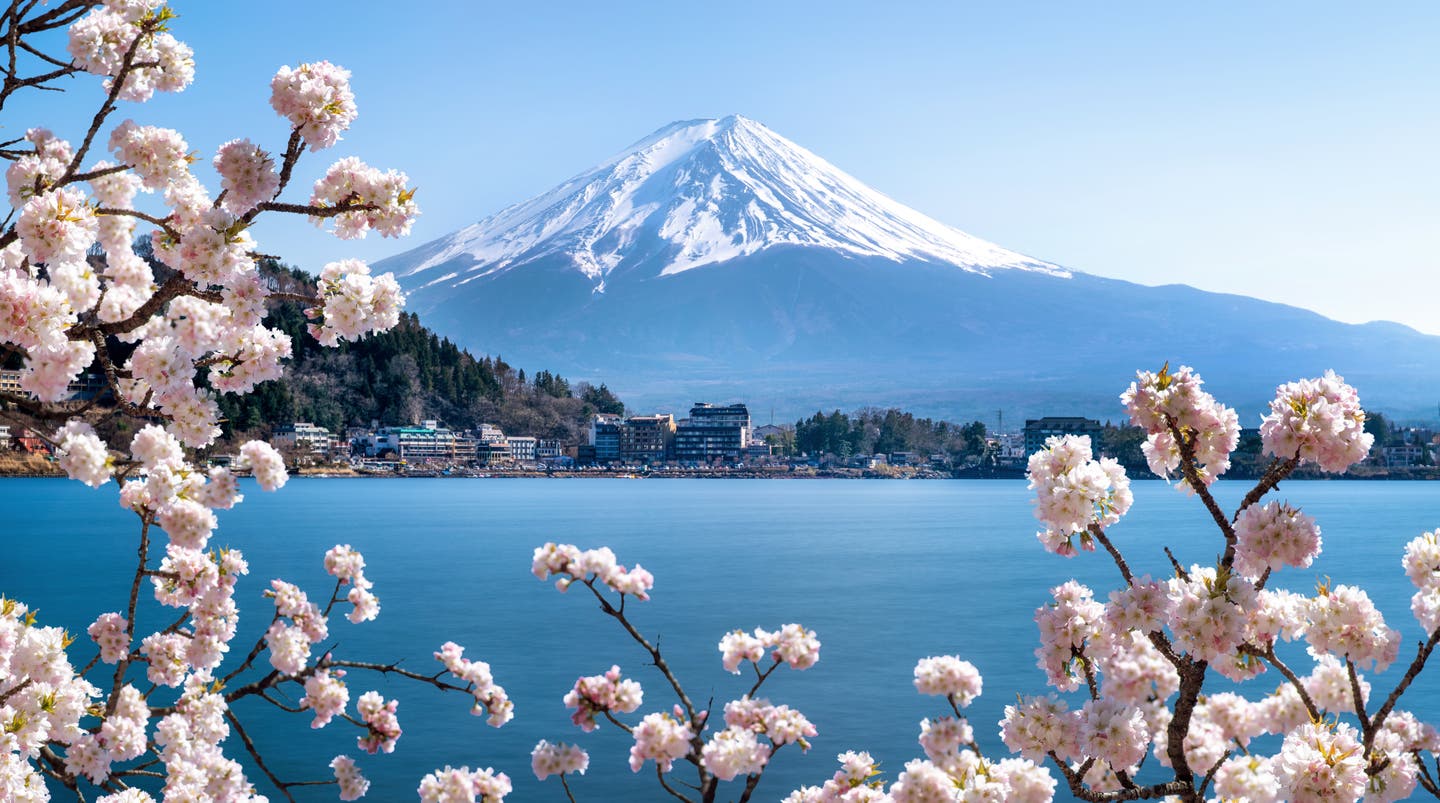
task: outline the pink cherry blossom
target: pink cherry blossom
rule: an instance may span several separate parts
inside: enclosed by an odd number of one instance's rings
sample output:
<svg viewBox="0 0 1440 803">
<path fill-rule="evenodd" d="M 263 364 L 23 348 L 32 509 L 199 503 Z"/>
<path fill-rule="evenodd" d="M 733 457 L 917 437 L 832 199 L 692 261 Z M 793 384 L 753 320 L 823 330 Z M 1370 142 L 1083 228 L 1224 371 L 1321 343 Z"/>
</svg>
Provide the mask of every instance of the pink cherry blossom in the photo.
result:
<svg viewBox="0 0 1440 803">
<path fill-rule="evenodd" d="M 695 736 L 690 727 L 676 720 L 666 713 L 653 713 L 646 716 L 633 730 L 634 744 L 631 748 L 629 765 L 633 771 L 638 772 L 646 761 L 655 761 L 661 772 L 669 772 L 675 760 L 686 756 L 691 750 L 690 740 Z"/>
<path fill-rule="evenodd" d="M 955 656 L 940 656 L 921 659 L 914 670 L 914 685 L 921 694 L 945 696 L 964 708 L 981 694 L 983 683 L 982 677 L 974 665 Z"/>
<path fill-rule="evenodd" d="M 1316 463 L 1325 471 L 1342 473 L 1368 455 L 1375 438 L 1364 430 L 1365 415 L 1360 406 L 1357 391 L 1331 370 L 1322 377 L 1280 385 L 1260 429 L 1264 452 L 1283 459 L 1297 459 L 1302 463 Z"/>
<path fill-rule="evenodd" d="M 339 134 L 350 126 L 357 114 L 353 95 L 349 85 L 350 72 L 325 61 L 301 64 L 298 68 L 282 67 L 271 81 L 272 93 L 270 103 L 276 112 L 289 119 L 309 147 L 319 149 L 330 147 L 339 139 Z"/>
<path fill-rule="evenodd" d="M 576 774 L 585 774 L 589 764 L 589 754 L 578 746 L 562 743 L 551 743 L 542 739 L 532 751 L 532 769 L 538 779 L 543 780 L 551 775 Z"/>
<path fill-rule="evenodd" d="M 369 788 L 369 781 L 362 776 L 356 767 L 353 759 L 345 755 L 335 756 L 329 765 L 334 771 L 336 781 L 340 789 L 340 800 L 351 801 L 359 799 L 367 793 Z"/>
</svg>

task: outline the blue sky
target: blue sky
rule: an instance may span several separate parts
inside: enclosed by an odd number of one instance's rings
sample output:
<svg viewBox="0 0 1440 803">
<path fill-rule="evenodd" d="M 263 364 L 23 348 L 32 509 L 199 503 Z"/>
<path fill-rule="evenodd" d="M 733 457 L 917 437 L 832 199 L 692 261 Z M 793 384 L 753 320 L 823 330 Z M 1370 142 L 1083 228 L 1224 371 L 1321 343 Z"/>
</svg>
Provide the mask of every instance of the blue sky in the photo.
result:
<svg viewBox="0 0 1440 803">
<path fill-rule="evenodd" d="M 177 1 L 176 34 L 197 49 L 197 82 L 186 93 L 120 112 L 178 129 L 207 157 L 226 139 L 245 135 L 279 151 L 286 132 L 268 107 L 268 79 L 279 65 L 327 58 L 352 70 L 361 116 L 340 145 L 308 160 L 300 188 L 345 154 L 410 173 L 424 213 L 409 240 L 336 241 L 298 220 L 258 228 L 261 247 L 307 269 L 350 255 L 374 260 L 422 244 L 553 186 L 672 120 L 740 113 L 761 121 L 881 191 L 946 223 L 1013 249 L 1088 272 L 1150 284 L 1178 282 L 1301 305 L 1348 322 L 1390 318 L 1440 335 L 1434 300 L 1440 295 L 1440 81 L 1440 5 L 1421 3 L 963 3 L 957 2 L 491 3 L 438 0 L 408 4 L 320 0 Z M 8 109 L 3 125 L 21 128 L 44 120 L 63 134 L 74 131 L 99 89 L 79 81 L 66 97 L 34 96 Z"/>
</svg>

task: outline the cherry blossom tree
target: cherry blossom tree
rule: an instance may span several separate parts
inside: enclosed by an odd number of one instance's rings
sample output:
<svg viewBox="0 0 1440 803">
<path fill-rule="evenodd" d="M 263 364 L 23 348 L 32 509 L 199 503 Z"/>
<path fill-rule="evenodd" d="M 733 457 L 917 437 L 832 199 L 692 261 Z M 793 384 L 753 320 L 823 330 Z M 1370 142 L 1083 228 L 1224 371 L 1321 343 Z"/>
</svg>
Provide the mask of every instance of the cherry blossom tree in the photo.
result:
<svg viewBox="0 0 1440 803">
<path fill-rule="evenodd" d="M 38 126 L 1 145 L 10 210 L 0 231 L 0 359 L 22 365 L 21 393 L 0 393 L 0 416 L 47 439 L 68 476 L 97 488 L 117 481 L 119 502 L 138 518 L 137 558 L 129 595 L 89 625 L 89 662 L 71 661 L 84 646 L 16 599 L 0 600 L 0 800 L 49 800 L 51 783 L 84 799 L 137 803 L 158 792 L 168 800 L 265 800 L 232 753 L 243 749 L 275 794 L 292 801 L 295 786 L 334 785 L 343 800 L 358 799 L 369 787 L 349 756 L 336 756 L 322 779 L 280 779 L 258 751 L 233 703 L 250 698 L 312 718 L 311 727 L 355 726 L 357 751 L 390 753 L 401 734 L 396 703 L 368 690 L 351 700 L 351 688 L 368 676 L 393 675 L 464 696 L 496 728 L 511 719 L 512 705 L 483 662 L 466 659 L 456 643 L 440 645 L 435 674 L 339 655 L 326 647 L 333 612 L 357 624 L 377 617 L 380 606 L 360 553 L 342 544 L 322 556 L 335 585 L 317 601 L 281 578 L 270 582 L 271 624 L 252 646 L 234 644 L 239 613 L 233 594 L 249 570 L 242 551 L 211 548 L 218 512 L 242 502 L 236 471 L 249 471 L 264 491 L 278 490 L 288 479 L 278 452 L 262 441 L 240 444 L 236 467 L 204 467 L 196 455 L 220 436 L 218 394 L 243 394 L 280 375 L 292 345 L 287 335 L 264 324 L 267 302 L 305 302 L 313 336 L 327 346 L 395 325 L 403 299 L 392 275 L 376 276 L 359 260 L 335 261 L 322 269 L 313 297 L 273 291 L 256 264 L 262 255 L 249 230 L 263 214 L 301 214 L 344 238 L 405 235 L 418 211 L 406 176 L 349 158 L 336 162 L 305 198 L 286 199 L 300 158 L 332 146 L 358 116 L 346 69 L 324 62 L 282 67 L 271 82 L 271 107 L 280 116 L 278 157 L 246 138 L 226 142 L 212 158 L 221 183 L 214 195 L 191 171 L 198 159 L 180 132 L 120 118 L 156 92 L 179 92 L 194 79 L 193 52 L 171 32 L 177 15 L 161 0 L 12 0 L 0 16 L 7 54 L 0 108 L 16 93 L 56 90 L 59 79 L 92 75 L 98 79 L 65 88 L 94 94 L 96 107 L 87 129 L 70 138 Z M 475 796 L 499 800 L 510 788 L 503 772 L 445 769 L 423 779 L 418 790 L 426 800 L 452 799 L 457 782 Z M 85 404 L 66 401 L 67 387 L 86 370 L 102 374 L 108 393 Z M 106 443 L 98 429 L 120 416 L 137 423 L 129 443 Z M 144 595 L 173 610 L 163 621 L 145 621 Z M 154 264 L 135 251 L 136 234 L 144 232 L 153 248 Z"/>
<path fill-rule="evenodd" d="M 160 0 L 12 0 L 0 15 L 6 50 L 0 108 L 16 93 L 55 90 L 61 78 L 95 76 L 65 88 L 94 94 L 96 109 L 84 131 L 58 133 L 36 126 L 1 146 L 10 211 L 0 226 L 0 359 L 22 366 L 22 393 L 0 393 L 0 416 L 47 439 L 68 476 L 97 488 L 117 483 L 119 504 L 137 516 L 136 560 L 128 596 L 97 616 L 82 638 L 50 625 L 22 601 L 0 598 L 0 800 L 47 801 L 54 790 L 101 801 L 294 799 L 295 788 L 328 785 L 342 801 L 363 797 L 369 785 L 350 756 L 338 755 L 311 778 L 280 778 L 258 749 L 235 702 L 248 700 L 292 713 L 313 727 L 355 727 L 357 752 L 390 753 L 402 735 L 397 705 L 364 682 L 387 674 L 459 696 L 492 727 L 505 726 L 515 711 L 490 666 L 451 641 L 437 646 L 431 673 L 332 650 L 332 613 L 358 626 L 381 613 L 362 553 L 343 543 L 315 558 L 335 581 L 319 598 L 278 577 L 269 582 L 266 632 L 251 645 L 238 643 L 236 590 L 250 572 L 241 550 L 211 548 L 221 512 L 241 502 L 240 471 L 271 492 L 289 479 L 277 451 L 259 440 L 241 444 L 233 467 L 206 467 L 200 457 L 220 436 L 218 399 L 280 376 L 292 342 L 264 321 L 268 302 L 305 302 L 312 336 L 329 346 L 395 325 L 403 299 L 394 280 L 353 259 L 326 264 L 311 296 L 274 291 L 256 265 L 262 254 L 249 231 L 262 215 L 303 215 L 342 239 L 405 235 L 418 211 L 406 175 L 341 158 L 303 195 L 290 186 L 300 158 L 333 146 L 358 116 L 347 71 L 324 61 L 279 69 L 271 83 L 271 107 L 282 119 L 274 155 L 249 138 L 226 141 L 211 158 L 221 184 L 213 195 L 191 171 L 197 156 L 179 133 L 116 113 L 193 81 L 193 53 L 171 30 L 177 16 Z M 1271 465 L 1233 512 L 1211 494 L 1239 440 L 1239 416 L 1209 395 L 1194 370 L 1142 372 L 1121 399 L 1132 422 L 1146 430 L 1149 468 L 1192 496 L 1217 529 L 1215 563 L 1183 565 L 1171 555 L 1173 577 L 1136 576 L 1108 531 L 1133 505 L 1128 476 L 1082 437 L 1054 438 L 1028 462 L 1043 550 L 1069 558 L 1102 548 L 1118 570 L 1119 586 L 1105 598 L 1075 580 L 1059 583 L 1037 613 L 1037 662 L 1054 694 L 1018 698 L 998 724 L 1002 742 L 1019 757 L 985 756 L 963 711 L 983 692 L 981 673 L 958 655 L 916 657 L 915 690 L 945 700 L 937 716 L 919 722 L 919 757 L 887 780 L 869 754 L 841 751 L 833 777 L 790 793 L 788 801 L 1051 800 L 1061 785 L 1080 800 L 1400 800 L 1421 789 L 1440 798 L 1434 762 L 1440 734 L 1399 704 L 1440 641 L 1440 529 L 1414 539 L 1401 562 L 1416 590 L 1411 609 L 1427 635 L 1383 698 L 1374 677 L 1401 659 L 1401 642 L 1362 588 L 1325 582 L 1310 595 L 1271 587 L 1282 571 L 1310 566 L 1323 544 L 1315 519 L 1269 495 L 1301 465 L 1342 473 L 1372 446 L 1356 391 L 1333 374 L 1280 386 L 1260 431 Z M 758 695 L 775 672 L 809 670 L 819 662 L 819 636 L 798 623 L 721 634 L 720 669 L 752 677 L 748 690 L 715 711 L 691 696 L 658 647 L 631 622 L 626 606 L 646 602 L 655 578 L 609 551 L 549 543 L 536 550 L 531 571 L 564 591 L 580 585 L 665 679 L 668 708 L 615 666 L 578 678 L 564 699 L 581 731 L 614 726 L 630 735 L 629 770 L 654 773 L 661 792 L 685 801 L 750 800 L 780 750 L 807 750 L 822 736 L 803 713 Z M 510 777 L 494 768 L 443 767 L 417 781 L 422 801 L 500 801 L 511 791 Z M 575 800 L 571 781 L 592 766 L 580 745 L 540 740 L 530 769 Z M 101 374 L 108 392 L 85 403 L 66 400 L 68 386 L 85 371 Z M 1283 680 L 1276 691 L 1247 696 L 1245 683 L 1273 669 Z M 127 442 L 107 442 L 101 433 L 119 417 L 136 424 Z M 135 249 L 138 234 L 149 236 L 154 262 Z"/>
</svg>

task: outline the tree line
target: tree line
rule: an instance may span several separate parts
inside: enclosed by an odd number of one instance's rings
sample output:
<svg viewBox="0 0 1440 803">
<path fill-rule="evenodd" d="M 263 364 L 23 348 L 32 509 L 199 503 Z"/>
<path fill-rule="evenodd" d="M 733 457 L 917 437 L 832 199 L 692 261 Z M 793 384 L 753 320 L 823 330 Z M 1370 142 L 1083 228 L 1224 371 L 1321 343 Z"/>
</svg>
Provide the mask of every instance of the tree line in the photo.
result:
<svg viewBox="0 0 1440 803">
<path fill-rule="evenodd" d="M 624 414 L 623 402 L 603 384 L 575 383 L 544 369 L 530 378 L 499 356 L 476 356 L 425 327 L 414 313 L 403 313 L 399 324 L 390 330 L 326 349 L 307 333 L 303 306 L 286 300 L 272 306 L 266 323 L 289 334 L 294 353 L 284 379 L 262 383 L 249 395 L 222 394 L 219 400 L 226 437 L 249 436 L 297 421 L 308 421 L 338 433 L 348 426 L 407 425 L 433 418 L 455 428 L 466 429 L 494 422 L 506 432 L 577 442 L 595 412 Z M 313 278 L 299 270 L 269 262 L 262 268 L 276 289 L 288 292 L 313 292 Z"/>
<path fill-rule="evenodd" d="M 818 411 L 808 419 L 800 419 L 795 424 L 793 444 L 778 444 L 794 453 L 815 455 L 828 454 L 843 458 L 859 454 L 890 454 L 896 452 L 913 452 L 924 456 L 943 454 L 952 459 L 982 455 L 986 448 L 987 429 L 980 420 L 965 424 L 917 417 L 911 413 L 896 409 L 863 408 L 849 415 L 837 409 L 829 414 Z"/>
</svg>

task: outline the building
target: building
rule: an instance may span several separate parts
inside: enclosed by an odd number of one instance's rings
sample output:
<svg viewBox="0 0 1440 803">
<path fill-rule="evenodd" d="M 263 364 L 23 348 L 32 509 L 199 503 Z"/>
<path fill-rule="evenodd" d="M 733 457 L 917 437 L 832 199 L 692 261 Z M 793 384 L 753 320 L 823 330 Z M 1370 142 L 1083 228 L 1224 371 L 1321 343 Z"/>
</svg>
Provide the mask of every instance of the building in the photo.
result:
<svg viewBox="0 0 1440 803">
<path fill-rule="evenodd" d="M 410 462 L 421 462 L 441 460 L 456 462 L 475 460 L 475 441 L 458 437 L 452 430 L 440 427 L 433 421 L 425 421 L 425 426 L 413 427 L 391 427 L 381 428 L 365 439 L 364 452 L 366 456 L 377 457 L 389 454 L 400 460 Z"/>
<path fill-rule="evenodd" d="M 553 461 L 558 461 L 565 456 L 565 450 L 560 440 L 556 439 L 541 439 L 537 441 L 536 450 L 536 459 L 542 462 Z"/>
<path fill-rule="evenodd" d="M 512 462 L 514 458 L 511 449 L 511 440 L 506 438 L 480 441 L 476 443 L 475 460 L 490 465 Z"/>
<path fill-rule="evenodd" d="M 1026 421 L 1024 429 L 1024 445 L 1026 456 L 1033 454 L 1045 448 L 1045 441 L 1050 437 L 1068 435 L 1089 436 L 1092 442 L 1092 448 L 1098 453 L 1099 441 L 1102 430 L 1100 421 L 1079 417 L 1045 417 L 1040 419 L 1031 419 Z"/>
<path fill-rule="evenodd" d="M 510 456 L 513 461 L 520 463 L 533 463 L 537 461 L 537 452 L 538 442 L 537 438 L 528 436 L 511 436 L 507 439 L 510 447 Z"/>
<path fill-rule="evenodd" d="M 271 438 L 275 446 L 295 451 L 305 451 L 322 454 L 329 454 L 334 447 L 336 441 L 328 429 L 306 422 L 297 422 L 277 429 Z"/>
<path fill-rule="evenodd" d="M 89 400 L 106 391 L 106 381 L 103 374 L 86 372 L 81 374 L 68 384 L 65 400 Z M 16 395 L 29 395 L 22 387 L 21 382 L 25 370 L 0 370 L 0 392 Z"/>
<path fill-rule="evenodd" d="M 475 432 L 477 440 L 484 442 L 489 442 L 502 440 L 506 437 L 504 433 L 498 426 L 486 423 L 482 423 Z"/>
<path fill-rule="evenodd" d="M 620 460 L 620 441 L 622 425 L 620 416 L 606 413 L 597 413 L 592 418 L 589 433 L 588 444 L 594 448 L 594 461 L 604 463 Z"/>
<path fill-rule="evenodd" d="M 620 457 L 624 462 L 651 463 L 660 463 L 670 459 L 673 449 L 677 424 L 671 414 L 658 414 L 649 416 L 636 416 L 627 418 L 620 430 Z"/>
<path fill-rule="evenodd" d="M 1425 447 L 1419 444 L 1386 445 L 1379 450 L 1382 464 L 1387 467 L 1409 467 L 1425 465 L 1427 456 Z"/>
<path fill-rule="evenodd" d="M 15 439 L 21 450 L 27 453 L 50 455 L 52 451 L 49 443 L 36 431 L 28 428 L 20 429 L 19 435 Z"/>
<path fill-rule="evenodd" d="M 995 451 L 996 458 L 1003 461 L 1024 461 L 1028 456 L 1025 447 L 1025 439 L 1023 433 L 999 433 L 990 435 L 989 444 Z"/>
<path fill-rule="evenodd" d="M 12 447 L 12 439 L 9 426 L 0 423 L 0 451 L 9 451 Z"/>
<path fill-rule="evenodd" d="M 691 409 L 689 418 L 678 423 L 675 437 L 674 456 L 677 461 L 693 463 L 711 463 L 716 461 L 740 459 L 750 440 L 750 419 L 748 409 L 745 404 L 719 405 L 698 402 Z"/>
</svg>

